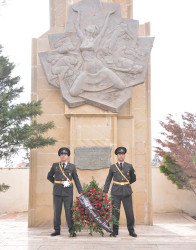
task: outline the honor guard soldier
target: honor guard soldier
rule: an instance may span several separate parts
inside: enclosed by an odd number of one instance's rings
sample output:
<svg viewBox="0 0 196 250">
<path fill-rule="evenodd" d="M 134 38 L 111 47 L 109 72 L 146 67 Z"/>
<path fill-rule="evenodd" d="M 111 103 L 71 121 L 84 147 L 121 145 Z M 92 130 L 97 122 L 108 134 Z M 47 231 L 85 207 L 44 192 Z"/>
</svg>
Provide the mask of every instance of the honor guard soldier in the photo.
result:
<svg viewBox="0 0 196 250">
<path fill-rule="evenodd" d="M 137 235 L 134 230 L 134 216 L 132 202 L 132 189 L 130 185 L 132 183 L 136 181 L 136 176 L 135 171 L 132 165 L 124 161 L 127 150 L 125 147 L 119 147 L 114 151 L 117 156 L 118 163 L 111 165 L 104 187 L 104 192 L 108 194 L 109 187 L 113 177 L 113 186 L 112 184 L 111 194 L 113 198 L 113 206 L 118 209 L 120 210 L 121 202 L 122 201 L 124 208 L 126 216 L 127 222 L 127 226 L 129 233 L 129 235 L 133 237 L 137 237 Z M 113 227 L 113 234 L 110 236 L 114 236 L 118 235 L 119 226 L 114 224 Z M 117 219 L 119 222 L 120 212 L 114 209 L 113 210 L 113 214 Z"/>
<path fill-rule="evenodd" d="M 63 147 L 58 150 L 58 154 L 60 158 L 60 162 L 57 163 L 53 163 L 53 164 L 48 174 L 47 179 L 54 184 L 53 187 L 53 195 L 54 217 L 54 229 L 55 231 L 50 235 L 53 236 L 60 235 L 61 218 L 62 204 L 64 204 L 65 214 L 68 227 L 70 235 L 70 237 L 74 237 L 77 235 L 74 233 L 72 233 L 73 224 L 72 217 L 72 210 L 71 210 L 73 203 L 73 179 L 74 181 L 76 186 L 79 194 L 82 192 L 82 188 L 78 177 L 75 165 L 68 162 L 68 159 L 70 155 L 70 151 L 67 147 Z"/>
</svg>

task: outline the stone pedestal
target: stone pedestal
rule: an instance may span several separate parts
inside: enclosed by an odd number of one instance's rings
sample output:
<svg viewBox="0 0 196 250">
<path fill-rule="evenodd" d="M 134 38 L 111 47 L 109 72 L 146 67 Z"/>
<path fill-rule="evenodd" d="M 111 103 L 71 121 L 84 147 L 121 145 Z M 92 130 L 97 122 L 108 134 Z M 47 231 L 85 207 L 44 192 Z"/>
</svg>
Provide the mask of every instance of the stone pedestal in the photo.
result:
<svg viewBox="0 0 196 250">
<path fill-rule="evenodd" d="M 146 82 L 141 85 L 133 87 L 133 98 L 123 107 L 119 113 L 108 112 L 96 107 L 87 104 L 76 108 L 69 108 L 63 101 L 59 89 L 49 85 L 43 71 L 38 56 L 38 52 L 49 51 L 48 34 L 64 32 L 66 15 L 70 3 L 78 1 L 50 0 L 50 13 L 51 25 L 50 30 L 37 39 L 33 39 L 32 48 L 32 100 L 43 99 L 42 106 L 44 114 L 36 119 L 40 122 L 55 121 L 56 128 L 47 134 L 54 137 L 59 141 L 55 145 L 41 149 L 31 151 L 30 185 L 29 202 L 29 226 L 48 225 L 53 225 L 53 219 L 52 184 L 46 178 L 52 163 L 59 160 L 57 153 L 58 149 L 64 146 L 69 147 L 71 151 L 70 162 L 74 163 L 74 148 L 81 146 L 107 146 L 111 147 L 111 164 L 117 160 L 114 154 L 115 147 L 124 146 L 127 148 L 126 161 L 132 163 L 136 171 L 137 178 L 137 182 L 132 184 L 134 211 L 136 220 L 136 224 L 152 224 L 152 206 L 151 183 L 151 143 L 150 120 L 150 64 Z M 109 169 L 91 170 L 77 170 L 81 183 L 88 183 L 93 175 L 101 187 L 104 183 Z M 132 17 L 132 1 L 118 0 L 120 1 L 107 1 L 110 2 L 117 2 L 121 4 L 123 17 Z M 150 24 L 140 25 L 140 35 L 149 35 Z M 124 209 L 121 212 L 120 225 L 126 224 Z M 75 188 L 74 196 L 78 195 Z"/>
</svg>

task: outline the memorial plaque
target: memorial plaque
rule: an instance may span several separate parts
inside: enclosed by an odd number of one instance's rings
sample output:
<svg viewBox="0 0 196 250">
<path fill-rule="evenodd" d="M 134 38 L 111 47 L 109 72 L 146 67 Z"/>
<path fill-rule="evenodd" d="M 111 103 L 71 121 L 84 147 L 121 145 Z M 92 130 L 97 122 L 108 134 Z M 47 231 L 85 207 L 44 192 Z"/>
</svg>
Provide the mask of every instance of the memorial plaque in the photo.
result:
<svg viewBox="0 0 196 250">
<path fill-rule="evenodd" d="M 75 164 L 78 169 L 86 169 L 93 170 L 98 169 L 109 168 L 110 166 L 111 148 L 109 147 L 96 146 L 92 146 L 90 147 L 76 147 L 75 150 Z"/>
</svg>

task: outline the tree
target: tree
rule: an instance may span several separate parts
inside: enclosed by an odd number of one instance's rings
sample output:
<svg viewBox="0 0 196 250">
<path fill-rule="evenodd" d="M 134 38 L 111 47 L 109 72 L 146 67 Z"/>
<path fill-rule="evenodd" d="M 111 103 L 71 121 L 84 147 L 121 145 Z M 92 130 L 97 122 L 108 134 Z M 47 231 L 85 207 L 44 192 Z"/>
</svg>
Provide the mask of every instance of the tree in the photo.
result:
<svg viewBox="0 0 196 250">
<path fill-rule="evenodd" d="M 9 158 L 21 150 L 21 148 L 26 149 L 30 149 L 44 147 L 50 145 L 54 145 L 56 141 L 54 138 L 44 136 L 45 133 L 50 129 L 54 128 L 54 122 L 40 123 L 36 122 L 36 117 L 42 114 L 41 105 L 41 100 L 37 101 L 33 101 L 28 103 L 16 103 L 16 100 L 24 90 L 23 87 L 19 87 L 18 84 L 20 80 L 20 76 L 12 77 L 12 72 L 15 67 L 15 65 L 8 60 L 10 59 L 2 55 L 2 47 L 0 44 L 0 111 L 0 159 L 7 159 Z"/>
<path fill-rule="evenodd" d="M 196 187 L 196 165 L 195 167 L 196 159 L 195 155 L 196 153 L 196 115 L 192 114 L 188 112 L 183 113 L 181 116 L 181 121 L 177 122 L 174 118 L 174 116 L 170 114 L 166 117 L 166 122 L 161 121 L 160 123 L 162 127 L 166 130 L 160 134 L 164 137 L 164 140 L 156 139 L 156 141 L 160 146 L 155 147 L 155 152 L 160 156 L 165 156 L 164 160 L 168 160 L 162 165 L 166 167 L 164 169 L 162 166 L 162 172 L 167 175 L 172 182 L 172 176 L 165 170 L 169 170 L 165 164 L 168 164 L 168 161 L 170 161 L 170 168 L 172 163 L 173 164 L 178 167 L 178 171 L 180 171 L 182 176 L 186 176 L 188 179 L 193 191 Z M 180 183 L 180 179 L 179 175 L 176 175 L 175 178 L 179 179 Z M 182 188 L 189 189 L 183 185 Z M 166 157 L 169 156 L 170 158 Z"/>
<path fill-rule="evenodd" d="M 176 184 L 177 188 L 180 189 L 186 189 L 194 192 L 195 196 L 196 194 L 196 193 L 191 184 L 188 177 L 187 176 L 184 172 L 182 167 L 175 162 L 177 161 L 168 155 L 164 155 L 163 158 L 163 164 L 159 166 L 160 170 L 161 173 L 165 174 L 170 181 L 172 181 L 172 183 Z"/>
<path fill-rule="evenodd" d="M 6 183 L 2 183 L 1 185 L 0 183 L 0 192 L 4 192 L 9 189 L 10 186 L 5 184 Z"/>
</svg>

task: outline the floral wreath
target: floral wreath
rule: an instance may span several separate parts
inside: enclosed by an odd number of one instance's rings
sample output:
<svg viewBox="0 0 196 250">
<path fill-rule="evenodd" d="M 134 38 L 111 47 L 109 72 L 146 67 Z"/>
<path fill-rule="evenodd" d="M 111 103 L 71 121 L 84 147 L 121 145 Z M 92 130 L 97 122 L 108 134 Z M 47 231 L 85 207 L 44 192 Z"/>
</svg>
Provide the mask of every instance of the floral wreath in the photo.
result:
<svg viewBox="0 0 196 250">
<path fill-rule="evenodd" d="M 83 183 L 83 189 L 82 193 L 88 197 L 94 207 L 97 211 L 108 224 L 108 225 L 112 224 L 119 225 L 119 223 L 116 218 L 112 213 L 112 210 L 120 210 L 112 206 L 112 199 L 111 195 L 108 195 L 103 192 L 103 188 L 100 188 L 94 178 L 95 177 L 92 177 L 92 181 L 88 184 Z M 80 232 L 85 228 L 91 229 L 89 234 L 92 236 L 93 232 L 95 232 L 100 233 L 102 237 L 104 234 L 103 230 L 100 226 L 95 223 L 91 215 L 89 215 L 89 212 L 85 210 L 78 198 L 77 196 L 76 199 L 73 204 L 72 211 L 72 217 L 74 225 L 72 231 L 72 233 Z"/>
</svg>

